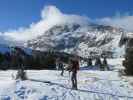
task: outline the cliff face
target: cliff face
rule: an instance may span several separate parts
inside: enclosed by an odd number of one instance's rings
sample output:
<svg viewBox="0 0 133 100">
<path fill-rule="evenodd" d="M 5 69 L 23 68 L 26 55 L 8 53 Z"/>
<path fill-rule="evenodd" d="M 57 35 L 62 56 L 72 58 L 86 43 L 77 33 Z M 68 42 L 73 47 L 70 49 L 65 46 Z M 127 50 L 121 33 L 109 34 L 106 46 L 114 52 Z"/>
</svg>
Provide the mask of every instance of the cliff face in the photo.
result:
<svg viewBox="0 0 133 100">
<path fill-rule="evenodd" d="M 118 49 L 122 49 L 119 47 L 119 43 L 124 32 L 124 30 L 116 28 L 109 26 L 100 25 L 94 24 L 85 25 L 75 24 L 63 24 L 59 25 L 56 25 L 50 29 L 42 35 L 37 37 L 37 38 L 30 40 L 26 43 L 26 47 L 32 48 L 32 49 L 44 51 L 51 50 L 63 51 L 68 53 L 72 53 L 76 51 L 80 56 L 85 57 L 89 56 L 91 52 L 99 54 L 101 54 L 104 52 L 112 52 L 112 54 L 118 51 L 116 50 Z"/>
</svg>

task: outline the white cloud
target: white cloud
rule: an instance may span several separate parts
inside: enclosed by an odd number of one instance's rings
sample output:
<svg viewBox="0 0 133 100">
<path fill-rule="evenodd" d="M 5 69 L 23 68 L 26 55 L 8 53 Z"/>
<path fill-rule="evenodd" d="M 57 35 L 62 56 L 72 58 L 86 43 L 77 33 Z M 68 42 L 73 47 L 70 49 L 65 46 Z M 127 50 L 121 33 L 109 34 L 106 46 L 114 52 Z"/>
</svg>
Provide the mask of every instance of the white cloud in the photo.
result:
<svg viewBox="0 0 133 100">
<path fill-rule="evenodd" d="M 40 14 L 41 18 L 37 23 L 35 23 L 34 22 L 26 28 L 23 28 L 23 27 L 16 30 L 13 30 L 2 33 L 0 31 L 0 43 L 19 43 L 19 44 L 27 41 L 28 40 L 32 39 L 40 35 L 45 33 L 47 30 L 55 25 L 65 23 L 71 24 L 72 23 L 78 23 L 84 25 L 88 24 L 89 21 L 93 22 L 93 21 L 97 22 L 101 24 L 110 25 L 116 27 L 120 27 L 130 31 L 133 31 L 133 16 L 125 15 L 124 16 L 108 17 L 98 19 L 94 19 L 94 20 L 87 18 L 89 17 L 81 16 L 77 15 L 67 14 L 62 13 L 59 9 L 54 6 L 45 6 L 43 10 L 42 8 L 41 15 Z"/>
<path fill-rule="evenodd" d="M 0 40 L 1 38 L 3 42 L 4 40 L 8 43 L 12 41 L 13 42 L 21 43 L 34 38 L 40 35 L 45 33 L 48 29 L 55 25 L 63 23 L 77 23 L 81 24 L 85 25 L 83 24 L 88 24 L 89 19 L 86 17 L 75 15 L 64 14 L 58 9 L 54 6 L 48 6 L 44 7 L 44 8 L 41 13 L 41 19 L 40 21 L 36 23 L 32 23 L 28 28 L 19 28 L 18 30 L 14 30 L 2 33 L 0 33 Z"/>
<path fill-rule="evenodd" d="M 98 19 L 95 21 L 101 24 L 110 25 L 115 27 L 122 28 L 129 31 L 133 31 L 133 16 L 129 15 L 126 15 L 122 16 L 110 17 L 100 18 L 102 19 Z"/>
</svg>

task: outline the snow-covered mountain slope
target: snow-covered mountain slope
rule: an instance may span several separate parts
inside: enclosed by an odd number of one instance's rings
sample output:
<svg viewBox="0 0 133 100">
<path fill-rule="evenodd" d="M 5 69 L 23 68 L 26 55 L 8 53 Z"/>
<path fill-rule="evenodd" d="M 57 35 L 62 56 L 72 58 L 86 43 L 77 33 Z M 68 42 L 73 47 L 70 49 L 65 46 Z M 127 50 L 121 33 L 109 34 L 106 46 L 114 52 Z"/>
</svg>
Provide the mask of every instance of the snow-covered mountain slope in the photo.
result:
<svg viewBox="0 0 133 100">
<path fill-rule="evenodd" d="M 126 80 L 121 78 L 118 74 L 117 72 L 105 71 L 104 72 L 100 71 L 86 71 L 88 70 L 80 71 L 78 73 L 78 90 L 72 90 L 71 88 L 71 84 L 70 77 L 68 73 L 69 72 L 65 72 L 64 77 L 60 76 L 60 71 L 53 71 L 45 70 L 39 71 L 33 70 L 35 71 L 29 70 L 31 71 L 27 71 L 27 73 L 29 80 L 23 81 L 17 80 L 13 80 L 11 76 L 15 75 L 16 71 L 1 71 L 0 74 L 0 80 L 1 78 L 0 85 L 0 100 L 131 100 L 133 99 L 133 95 L 132 86 Z"/>
<path fill-rule="evenodd" d="M 84 25 L 76 24 L 59 24 L 61 25 L 56 25 L 51 28 L 46 32 L 42 35 L 34 39 L 28 41 L 25 45 L 30 48 L 44 51 L 47 50 L 57 50 L 64 51 L 68 53 L 72 53 L 76 52 L 78 54 L 83 57 L 87 57 L 91 54 L 100 54 L 104 53 L 109 55 L 107 56 L 122 56 L 124 53 L 124 47 L 119 47 L 119 43 L 122 35 L 124 32 L 124 30 L 117 28 L 113 28 L 115 27 L 101 25 L 93 24 Z"/>
<path fill-rule="evenodd" d="M 104 53 L 108 55 L 109 56 L 113 56 L 118 57 L 123 55 L 124 51 L 124 47 L 119 47 L 119 42 L 122 36 L 122 33 L 126 33 L 123 29 L 110 26 L 100 25 L 95 22 L 95 24 L 87 17 L 83 16 L 70 14 L 66 14 L 62 13 L 59 9 L 54 6 L 48 6 L 43 9 L 41 15 L 41 19 L 39 22 L 31 24 L 28 28 L 21 28 L 17 30 L 9 32 L 1 33 L 0 34 L 0 38 L 2 43 L 13 45 L 25 46 L 32 49 L 44 51 L 49 50 L 53 50 L 64 51 L 68 53 L 72 53 L 77 52 L 75 53 L 83 57 L 87 57 L 91 54 L 99 55 Z"/>
</svg>

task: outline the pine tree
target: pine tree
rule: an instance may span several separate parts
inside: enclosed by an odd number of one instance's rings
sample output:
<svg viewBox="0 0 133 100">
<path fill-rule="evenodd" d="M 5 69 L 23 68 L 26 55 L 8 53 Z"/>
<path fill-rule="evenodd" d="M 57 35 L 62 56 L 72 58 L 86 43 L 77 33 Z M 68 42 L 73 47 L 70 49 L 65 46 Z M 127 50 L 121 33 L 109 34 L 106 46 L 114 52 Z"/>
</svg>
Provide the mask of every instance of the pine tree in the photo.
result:
<svg viewBox="0 0 133 100">
<path fill-rule="evenodd" d="M 2 53 L 0 53 L 0 64 L 4 61 L 4 57 Z"/>
<path fill-rule="evenodd" d="M 125 73 L 128 75 L 133 75 L 133 39 L 130 39 L 127 44 L 126 52 L 125 56 L 125 60 L 123 61 L 123 65 L 125 68 Z"/>
</svg>

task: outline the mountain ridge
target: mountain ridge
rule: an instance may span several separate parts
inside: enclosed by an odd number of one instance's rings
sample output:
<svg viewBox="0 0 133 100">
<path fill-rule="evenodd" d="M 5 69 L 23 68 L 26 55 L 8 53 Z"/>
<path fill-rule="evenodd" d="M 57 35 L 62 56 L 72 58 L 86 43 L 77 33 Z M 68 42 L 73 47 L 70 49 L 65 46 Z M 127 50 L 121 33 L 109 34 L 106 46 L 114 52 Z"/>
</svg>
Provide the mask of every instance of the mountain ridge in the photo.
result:
<svg viewBox="0 0 133 100">
<path fill-rule="evenodd" d="M 109 51 L 114 52 L 114 49 L 119 48 L 119 42 L 123 33 L 125 34 L 125 32 L 124 30 L 120 28 L 116 28 L 111 26 L 100 25 L 96 24 L 89 24 L 85 26 L 84 25 L 76 24 L 62 24 L 58 25 L 55 25 L 55 26 L 51 28 L 42 35 L 34 39 L 28 41 L 25 45 L 27 47 L 37 50 L 45 51 L 46 50 L 51 50 L 51 49 L 65 52 L 69 53 L 73 53 L 76 49 L 76 51 L 79 55 L 85 57 L 87 53 L 87 55 L 88 57 L 90 54 L 90 52 L 95 51 L 99 53 L 100 54 L 105 51 Z M 82 54 L 85 53 L 86 53 L 86 54 Z M 114 44 L 116 45 L 113 45 Z"/>
</svg>

